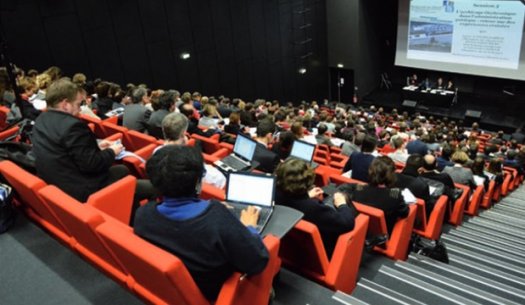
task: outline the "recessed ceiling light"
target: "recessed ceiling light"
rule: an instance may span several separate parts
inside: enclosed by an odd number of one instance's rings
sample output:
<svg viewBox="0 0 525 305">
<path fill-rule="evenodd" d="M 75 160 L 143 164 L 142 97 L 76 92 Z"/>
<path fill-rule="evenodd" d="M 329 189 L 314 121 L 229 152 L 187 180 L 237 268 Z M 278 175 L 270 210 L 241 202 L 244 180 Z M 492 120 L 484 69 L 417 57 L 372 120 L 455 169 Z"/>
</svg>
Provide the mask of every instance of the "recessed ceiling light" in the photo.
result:
<svg viewBox="0 0 525 305">
<path fill-rule="evenodd" d="M 190 58 L 190 53 L 184 52 L 185 53 L 181 53 L 180 56 L 181 59 L 186 60 Z"/>
<path fill-rule="evenodd" d="M 305 74 L 307 72 L 306 68 L 300 68 L 299 70 L 298 68 L 298 73 L 303 74 Z"/>
</svg>

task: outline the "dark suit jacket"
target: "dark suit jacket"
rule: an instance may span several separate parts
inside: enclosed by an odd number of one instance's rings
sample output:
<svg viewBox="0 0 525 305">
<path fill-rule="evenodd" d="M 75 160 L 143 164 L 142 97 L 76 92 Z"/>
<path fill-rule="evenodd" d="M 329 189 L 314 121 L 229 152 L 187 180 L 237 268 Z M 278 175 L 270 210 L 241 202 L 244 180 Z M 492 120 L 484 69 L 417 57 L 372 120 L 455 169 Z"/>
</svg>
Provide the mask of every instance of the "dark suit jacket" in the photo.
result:
<svg viewBox="0 0 525 305">
<path fill-rule="evenodd" d="M 255 169 L 268 173 L 273 173 L 278 164 L 279 164 L 280 160 L 279 156 L 273 152 L 269 150 L 262 144 L 258 142 L 256 148 L 253 158 L 253 160 L 259 162 L 259 166 Z"/>
<path fill-rule="evenodd" d="M 276 204 L 284 205 L 300 211 L 304 213 L 303 219 L 316 225 L 320 232 L 327 255 L 330 258 L 340 235 L 350 231 L 354 228 L 354 219 L 357 213 L 353 207 L 345 204 L 338 208 L 333 208 L 324 204 L 316 199 L 309 198 L 307 194 L 300 196 L 292 196 L 277 190 L 275 200 Z"/>
<path fill-rule="evenodd" d="M 407 205 L 404 202 L 401 194 L 401 190 L 397 189 L 375 187 L 368 185 L 357 185 L 355 190 L 353 193 L 353 200 L 366 205 L 383 210 L 385 217 L 388 233 L 390 234 L 398 218 L 405 218 L 408 214 L 409 210 Z"/>
<path fill-rule="evenodd" d="M 111 149 L 100 150 L 95 137 L 87 125 L 79 119 L 65 112 L 50 110 L 41 114 L 37 119 L 34 126 L 32 139 L 34 152 L 36 159 L 36 168 L 38 176 L 48 183 L 55 185 L 71 196 L 84 203 L 89 196 L 106 185 L 108 177 L 108 171 L 115 159 L 114 153 Z"/>
<path fill-rule="evenodd" d="M 401 189 L 407 188 L 412 192 L 414 196 L 425 201 L 425 208 L 427 217 L 429 216 L 434 206 L 434 202 L 430 201 L 430 192 L 428 184 L 423 180 L 418 177 L 415 177 L 407 174 L 401 173 L 402 174 L 396 173 L 397 180 L 395 186 Z"/>
<path fill-rule="evenodd" d="M 343 170 L 345 172 L 351 169 L 352 171 L 352 178 L 365 182 L 368 182 L 368 170 L 370 165 L 375 158 L 373 155 L 360 152 L 354 152 L 350 157 L 345 166 Z"/>
<path fill-rule="evenodd" d="M 123 116 L 123 126 L 131 130 L 135 130 L 140 132 L 144 132 L 147 127 L 147 122 L 146 124 L 148 118 L 146 117 L 147 109 L 144 105 L 140 104 L 128 104 L 125 108 Z"/>
</svg>

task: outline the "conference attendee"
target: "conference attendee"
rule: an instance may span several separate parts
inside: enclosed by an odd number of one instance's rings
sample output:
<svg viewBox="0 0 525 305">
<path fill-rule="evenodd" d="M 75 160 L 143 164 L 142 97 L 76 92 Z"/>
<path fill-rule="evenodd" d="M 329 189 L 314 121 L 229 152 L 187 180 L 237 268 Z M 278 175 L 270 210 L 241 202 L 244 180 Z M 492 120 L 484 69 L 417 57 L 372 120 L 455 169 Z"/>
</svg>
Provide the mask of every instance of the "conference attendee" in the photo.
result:
<svg viewBox="0 0 525 305">
<path fill-rule="evenodd" d="M 150 113 L 144 105 L 145 104 L 150 102 L 148 94 L 147 89 L 142 87 L 138 87 L 132 91 L 131 100 L 132 103 L 125 106 L 124 111 L 122 125 L 127 128 L 131 130 L 135 130 L 140 132 L 144 132 L 147 127 L 147 123 L 146 123 Z"/>
<path fill-rule="evenodd" d="M 224 132 L 231 134 L 236 135 L 239 133 L 244 133 L 244 131 L 241 124 L 240 123 L 240 113 L 238 112 L 232 112 L 229 116 L 229 122 L 224 127 Z"/>
<path fill-rule="evenodd" d="M 413 195 L 417 198 L 424 200 L 425 204 L 425 209 L 427 217 L 429 216 L 433 209 L 435 203 L 431 199 L 429 186 L 427 182 L 419 177 L 420 173 L 422 170 L 424 163 L 422 155 L 415 154 L 408 157 L 407 161 L 405 166 L 401 173 L 396 173 L 396 181 L 395 186 L 401 189 L 406 188 L 410 190 Z"/>
<path fill-rule="evenodd" d="M 395 149 L 395 151 L 391 153 L 388 154 L 388 158 L 389 157 L 395 162 L 402 163 L 402 164 L 406 163 L 407 159 L 408 159 L 409 155 L 405 147 L 405 143 L 401 137 L 396 136 L 392 138 L 391 142 L 392 142 Z"/>
<path fill-rule="evenodd" d="M 422 155 L 423 156 L 427 154 L 428 152 L 428 145 L 419 138 L 415 139 L 410 141 L 406 144 L 406 149 L 409 155 L 416 154 Z"/>
<path fill-rule="evenodd" d="M 217 110 L 215 106 L 211 104 L 207 104 L 203 106 L 203 108 L 202 115 L 198 122 L 198 125 L 202 127 L 214 129 L 219 130 L 220 128 L 219 124 L 218 123 L 218 114 Z"/>
<path fill-rule="evenodd" d="M 341 149 L 341 153 L 344 155 L 349 156 L 353 153 L 356 152 L 360 152 L 360 147 L 354 142 L 354 138 L 353 131 L 351 130 L 347 130 L 343 132 L 343 137 L 342 137 L 345 141 L 342 145 Z M 357 137 L 358 136 L 354 137 L 357 138 Z"/>
<path fill-rule="evenodd" d="M 353 200 L 366 205 L 383 210 L 387 226 L 388 233 L 390 234 L 398 218 L 404 218 L 408 215 L 409 209 L 405 203 L 400 189 L 394 187 L 396 180 L 394 163 L 389 157 L 383 156 L 379 156 L 372 161 L 368 171 L 369 185 L 356 185 L 353 194 Z"/>
<path fill-rule="evenodd" d="M 483 157 L 479 156 L 480 157 L 476 157 L 470 167 L 474 176 L 474 181 L 477 186 L 482 185 L 484 186 L 484 190 L 486 191 L 488 190 L 489 182 L 490 178 L 486 175 L 484 171 L 485 167 L 485 160 Z"/>
<path fill-rule="evenodd" d="M 437 163 L 436 168 L 438 171 L 442 171 L 446 166 L 452 166 L 455 164 L 450 160 L 451 154 L 452 156 L 453 151 L 452 147 L 448 144 L 444 144 L 441 150 L 441 154 L 437 157 L 436 161 Z"/>
<path fill-rule="evenodd" d="M 494 180 L 495 181 L 495 185 L 496 187 L 502 184 L 504 179 L 503 167 L 502 160 L 498 158 L 492 158 L 490 161 L 484 174 L 489 177 L 490 180 Z"/>
<path fill-rule="evenodd" d="M 276 127 L 274 122 L 267 118 L 258 122 L 256 131 L 256 135 L 255 139 L 257 143 L 256 149 L 253 158 L 253 160 L 258 162 L 259 164 L 256 169 L 266 173 L 273 173 L 280 161 L 279 156 L 268 148 L 269 144 L 272 143 L 273 137 Z"/>
<path fill-rule="evenodd" d="M 162 120 L 162 132 L 164 136 L 164 145 L 156 148 L 155 152 L 164 146 L 169 145 L 186 145 L 188 140 L 186 134 L 189 123 L 189 121 L 186 116 L 180 113 L 170 113 Z M 226 178 L 218 169 L 213 166 L 208 164 L 204 164 L 205 172 L 202 180 L 203 182 L 214 186 L 220 189 L 224 188 L 226 184 Z"/>
<path fill-rule="evenodd" d="M 97 145 L 97 140 L 85 122 L 77 118 L 83 97 L 80 89 L 68 79 L 64 78 L 56 81 L 49 86 L 46 97 L 48 105 L 48 111 L 41 114 L 35 122 L 32 139 L 37 174 L 47 183 L 55 185 L 72 197 L 81 202 L 86 202 L 91 194 L 126 176 L 129 172 L 124 165 L 113 165 L 115 158 L 123 149 L 122 145 L 116 142 L 100 141 Z M 138 207 L 140 200 L 157 195 L 155 190 L 147 180 L 137 180 L 134 202 L 134 208 Z"/>
<path fill-rule="evenodd" d="M 437 169 L 437 162 L 435 156 L 428 154 L 424 156 L 424 162 L 422 172 L 420 175 L 422 177 L 441 182 L 447 187 L 451 189 L 455 188 L 454 182 L 450 176 L 446 173 L 439 172 Z"/>
<path fill-rule="evenodd" d="M 114 101 L 109 97 L 109 93 L 110 85 L 108 82 L 102 81 L 97 84 L 96 85 L 94 90 L 96 95 L 96 99 L 93 103 L 93 109 L 97 110 L 97 115 L 102 119 L 107 119 L 106 113 L 112 110 L 113 108 Z"/>
<path fill-rule="evenodd" d="M 336 192 L 333 197 L 333 207 L 324 204 L 319 198 L 323 193 L 322 189 L 314 186 L 315 174 L 313 170 L 302 160 L 296 159 L 289 159 L 278 166 L 275 173 L 276 177 L 276 195 L 275 200 L 276 204 L 288 206 L 304 213 L 303 219 L 316 225 L 320 232 L 327 255 L 330 258 L 337 242 L 338 237 L 342 234 L 351 231 L 354 227 L 354 219 L 357 213 L 352 204 L 343 193 Z"/>
<path fill-rule="evenodd" d="M 373 154 L 375 150 L 377 141 L 375 137 L 369 135 L 365 135 L 362 144 L 361 148 L 361 152 L 356 152 L 352 153 L 343 170 L 343 172 L 347 172 L 352 169 L 351 178 L 359 180 L 365 182 L 369 182 L 369 178 L 368 175 L 369 171 L 369 167 L 375 157 Z"/>
<path fill-rule="evenodd" d="M 284 160 L 288 158 L 291 152 L 292 147 L 294 142 L 298 138 L 290 131 L 283 131 L 279 133 L 278 141 L 274 143 L 272 147 L 272 151 L 278 155 L 281 160 Z"/>
<path fill-rule="evenodd" d="M 443 173 L 449 174 L 453 181 L 457 183 L 469 186 L 474 189 L 476 185 L 473 176 L 471 168 L 464 167 L 469 160 L 468 156 L 465 152 L 461 151 L 457 151 L 452 155 L 451 160 L 455 164 L 452 166 L 448 166 L 443 169 Z"/>
<path fill-rule="evenodd" d="M 259 211 L 252 206 L 242 211 L 240 221 L 232 214 L 224 204 L 214 200 L 209 201 L 200 199 L 201 178 L 204 171 L 202 155 L 194 148 L 180 145 L 168 145 L 157 152 L 147 161 L 146 170 L 152 184 L 159 190 L 163 197 L 162 202 L 151 201 L 137 210 L 135 220 L 134 233 L 176 255 L 184 264 L 204 296 L 212 302 L 216 299 L 223 284 L 234 272 L 250 275 L 257 274 L 264 270 L 269 259 L 268 253 L 260 237 L 255 229 Z"/>
<path fill-rule="evenodd" d="M 195 118 L 193 105 L 190 103 L 182 103 L 179 108 L 179 112 L 186 116 L 188 119 L 188 127 L 187 131 L 191 134 L 195 134 L 206 137 L 210 137 L 216 133 L 213 129 L 202 130 L 202 129 L 198 127 L 198 119 Z"/>
<path fill-rule="evenodd" d="M 160 96 L 158 102 L 158 109 L 153 112 L 150 117 L 148 121 L 148 129 L 152 127 L 157 127 L 157 128 L 162 126 L 162 120 L 169 114 L 174 111 L 175 103 L 175 94 L 172 90 L 164 92 Z"/>
<path fill-rule="evenodd" d="M 290 128 L 290 130 L 294 135 L 297 139 L 302 139 L 304 136 L 304 131 L 303 122 L 299 120 L 297 120 L 293 122 Z"/>
<path fill-rule="evenodd" d="M 319 124 L 317 129 L 318 131 L 317 135 L 315 135 L 315 138 L 318 145 L 328 145 L 329 147 L 334 146 L 334 145 L 331 140 L 326 134 L 328 130 L 328 127 L 324 124 Z"/>
</svg>

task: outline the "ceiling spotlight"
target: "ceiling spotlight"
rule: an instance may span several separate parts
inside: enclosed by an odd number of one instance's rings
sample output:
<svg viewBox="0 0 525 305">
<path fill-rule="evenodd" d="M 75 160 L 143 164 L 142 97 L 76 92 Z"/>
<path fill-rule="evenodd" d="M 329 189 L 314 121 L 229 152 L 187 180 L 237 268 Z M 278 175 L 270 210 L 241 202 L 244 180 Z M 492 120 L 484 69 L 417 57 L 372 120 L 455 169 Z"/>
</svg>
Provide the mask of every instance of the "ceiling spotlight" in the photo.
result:
<svg viewBox="0 0 525 305">
<path fill-rule="evenodd" d="M 339 68 L 343 68 L 344 66 L 342 63 L 338 63 L 337 66 Z"/>
<path fill-rule="evenodd" d="M 298 68 L 298 73 L 303 74 L 305 74 L 307 72 L 306 68 L 300 68 L 299 70 Z"/>
<path fill-rule="evenodd" d="M 186 53 L 181 53 L 180 56 L 181 59 L 186 60 L 190 58 L 190 53 L 184 52 Z"/>
</svg>

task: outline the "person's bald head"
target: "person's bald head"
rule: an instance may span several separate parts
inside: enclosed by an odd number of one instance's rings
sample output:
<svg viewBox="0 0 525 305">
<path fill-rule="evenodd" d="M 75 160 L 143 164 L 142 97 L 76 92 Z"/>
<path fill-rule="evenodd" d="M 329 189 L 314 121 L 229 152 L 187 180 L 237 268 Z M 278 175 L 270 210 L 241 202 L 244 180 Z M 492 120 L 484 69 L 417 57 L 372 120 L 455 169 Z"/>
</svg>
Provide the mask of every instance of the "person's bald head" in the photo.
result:
<svg viewBox="0 0 525 305">
<path fill-rule="evenodd" d="M 424 156 L 424 161 L 423 168 L 428 171 L 437 169 L 436 168 L 436 160 L 435 156 L 431 155 L 432 154 L 428 154 Z"/>
</svg>

